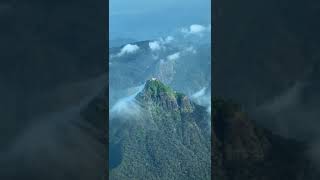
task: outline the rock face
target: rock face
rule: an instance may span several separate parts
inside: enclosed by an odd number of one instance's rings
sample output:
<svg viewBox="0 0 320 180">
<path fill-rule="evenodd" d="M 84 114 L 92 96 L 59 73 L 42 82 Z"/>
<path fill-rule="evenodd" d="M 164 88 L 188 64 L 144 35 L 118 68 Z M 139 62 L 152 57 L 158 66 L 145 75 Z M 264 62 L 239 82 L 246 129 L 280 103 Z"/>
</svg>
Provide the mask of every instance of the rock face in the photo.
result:
<svg viewBox="0 0 320 180">
<path fill-rule="evenodd" d="M 307 159 L 306 152 L 306 146 L 301 143 L 276 136 L 267 131 L 256 126 L 243 111 L 242 112 L 240 107 L 232 103 L 216 99 L 213 105 L 213 114 L 214 122 L 213 137 L 213 167 L 212 171 L 215 179 L 224 180 L 284 180 L 282 179 L 293 180 L 318 179 L 320 177 L 312 163 Z"/>
<path fill-rule="evenodd" d="M 211 175 L 211 158 L 210 160 L 211 151 L 210 132 L 208 123 L 210 118 L 206 111 L 206 108 L 197 105 L 192 102 L 183 94 L 177 93 L 157 80 L 148 80 L 145 85 L 144 89 L 137 95 L 135 99 L 142 109 L 141 116 L 137 119 L 131 119 L 127 118 L 126 122 L 119 119 L 110 119 L 109 143 L 110 151 L 109 153 L 110 179 L 114 180 L 137 179 L 210 179 Z"/>
</svg>

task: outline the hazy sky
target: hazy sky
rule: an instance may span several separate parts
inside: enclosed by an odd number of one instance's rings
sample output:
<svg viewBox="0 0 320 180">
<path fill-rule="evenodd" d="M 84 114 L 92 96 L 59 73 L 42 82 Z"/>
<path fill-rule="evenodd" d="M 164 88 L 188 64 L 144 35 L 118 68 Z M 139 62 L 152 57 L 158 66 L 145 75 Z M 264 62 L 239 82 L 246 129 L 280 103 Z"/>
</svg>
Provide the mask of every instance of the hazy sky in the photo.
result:
<svg viewBox="0 0 320 180">
<path fill-rule="evenodd" d="M 109 18 L 109 31 L 110 39 L 121 38 L 131 38 L 139 40 L 154 38 L 158 37 L 183 26 L 188 26 L 192 24 L 202 24 L 206 25 L 210 24 L 211 14 L 211 0 L 110 0 Z"/>
</svg>

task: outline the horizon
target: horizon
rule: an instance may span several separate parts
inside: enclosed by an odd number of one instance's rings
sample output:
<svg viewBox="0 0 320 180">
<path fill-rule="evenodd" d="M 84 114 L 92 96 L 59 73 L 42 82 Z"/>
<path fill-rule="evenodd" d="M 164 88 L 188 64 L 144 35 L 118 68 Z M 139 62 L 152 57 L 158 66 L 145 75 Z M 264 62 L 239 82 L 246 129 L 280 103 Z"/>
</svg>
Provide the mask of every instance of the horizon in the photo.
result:
<svg viewBox="0 0 320 180">
<path fill-rule="evenodd" d="M 149 39 L 157 38 L 171 33 L 178 28 L 180 28 L 194 24 L 211 24 L 211 0 L 205 0 L 201 3 L 195 0 L 191 0 L 187 2 L 180 0 L 171 1 L 167 0 L 161 1 L 156 1 L 138 0 L 134 2 L 126 0 L 110 0 L 109 34 L 110 40 L 121 39 L 134 39 L 138 41 Z"/>
</svg>

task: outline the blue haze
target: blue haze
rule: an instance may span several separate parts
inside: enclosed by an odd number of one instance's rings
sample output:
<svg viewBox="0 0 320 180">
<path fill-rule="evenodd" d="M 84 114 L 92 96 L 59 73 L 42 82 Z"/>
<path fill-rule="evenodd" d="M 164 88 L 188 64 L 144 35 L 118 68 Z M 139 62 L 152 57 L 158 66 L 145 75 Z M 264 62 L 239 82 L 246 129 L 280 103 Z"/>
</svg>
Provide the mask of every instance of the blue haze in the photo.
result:
<svg viewBox="0 0 320 180">
<path fill-rule="evenodd" d="M 167 35 L 178 28 L 189 26 L 192 24 L 200 24 L 207 25 L 211 23 L 211 0 L 133 0 L 110 0 L 109 15 L 109 32 L 110 40 L 119 39 L 126 39 L 145 40 Z"/>
</svg>

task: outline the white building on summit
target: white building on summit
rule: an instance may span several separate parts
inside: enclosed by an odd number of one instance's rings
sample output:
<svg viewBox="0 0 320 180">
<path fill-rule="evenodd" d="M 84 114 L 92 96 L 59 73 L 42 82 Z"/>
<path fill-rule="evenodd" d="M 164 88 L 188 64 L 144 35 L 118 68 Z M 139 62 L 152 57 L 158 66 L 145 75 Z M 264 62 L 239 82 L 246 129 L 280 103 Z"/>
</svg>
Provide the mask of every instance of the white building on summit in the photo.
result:
<svg viewBox="0 0 320 180">
<path fill-rule="evenodd" d="M 158 80 L 155 78 L 150 79 L 153 81 Z"/>
</svg>

